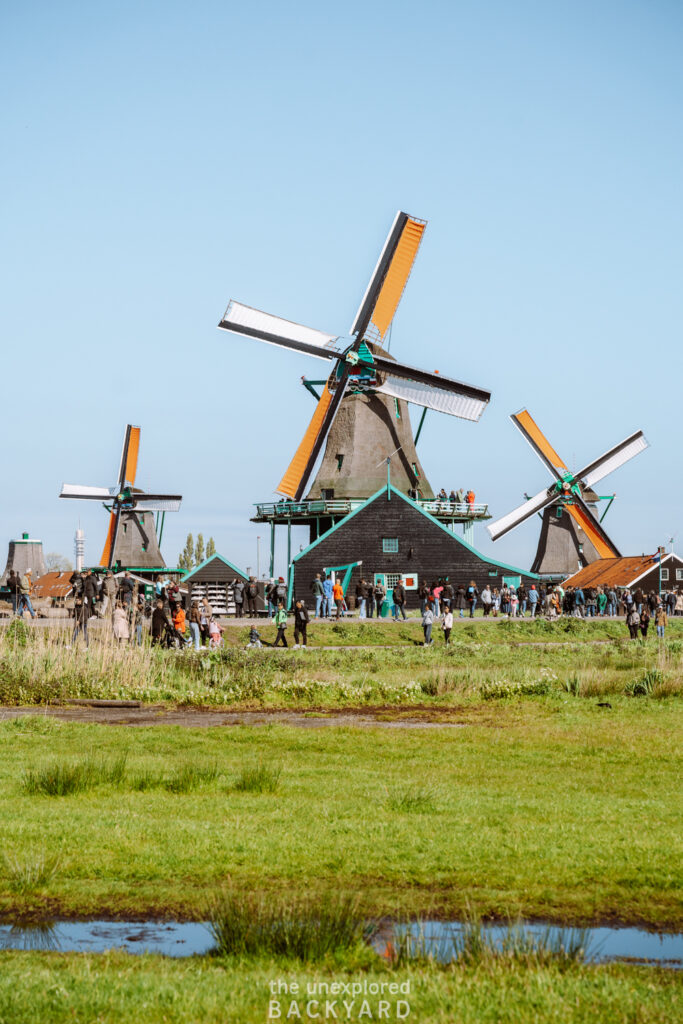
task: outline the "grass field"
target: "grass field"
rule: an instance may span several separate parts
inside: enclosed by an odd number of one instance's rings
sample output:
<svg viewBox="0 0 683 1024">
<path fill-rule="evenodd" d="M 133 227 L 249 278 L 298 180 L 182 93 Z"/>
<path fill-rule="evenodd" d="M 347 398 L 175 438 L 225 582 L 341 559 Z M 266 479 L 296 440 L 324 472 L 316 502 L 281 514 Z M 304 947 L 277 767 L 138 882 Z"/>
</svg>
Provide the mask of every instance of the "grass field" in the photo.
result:
<svg viewBox="0 0 683 1024">
<path fill-rule="evenodd" d="M 102 956 L 23 953 L 0 955 L 0 1023 L 5 1024 L 34 1024 L 38 1021 L 114 1024 L 136 1021 L 148 1024 L 249 1024 L 267 1021 L 271 981 L 297 982 L 301 992 L 322 982 L 408 983 L 408 994 L 391 997 L 391 1020 L 403 1019 L 412 1024 L 525 1024 L 547 1021 L 557 1024 L 672 1024 L 681 1017 L 681 986 L 677 973 L 623 965 L 563 968 L 553 964 L 523 965 L 507 962 L 442 969 L 424 964 L 392 971 L 363 963 L 356 966 L 342 963 L 307 967 L 284 961 L 199 960 L 174 962 L 151 956 L 139 958 L 113 953 Z M 377 1020 L 379 997 L 368 997 L 371 1016 L 357 1016 L 363 1007 L 358 997 L 349 1018 L 339 1000 L 335 1009 L 339 1020 Z M 398 997 L 407 1000 L 409 1015 L 398 1019 L 395 1012 Z M 282 1021 L 291 1007 L 290 996 L 280 996 Z M 305 1021 L 305 1000 L 316 996 L 297 996 Z M 323 1005 L 311 1008 L 312 1013 L 323 1011 Z"/>
<path fill-rule="evenodd" d="M 0 915 L 35 920 L 62 916 L 207 918 L 210 906 L 226 891 L 286 900 L 293 895 L 355 894 L 364 914 L 532 917 L 579 925 L 610 921 L 681 930 L 681 698 L 683 687 L 683 628 L 675 622 L 664 643 L 623 640 L 623 623 L 467 623 L 455 632 L 452 648 L 421 649 L 419 624 L 316 625 L 316 642 L 341 649 L 278 653 L 241 651 L 240 628 L 231 629 L 234 645 L 210 655 L 115 647 L 95 642 L 89 651 L 67 649 L 64 637 L 22 628 L 0 632 L 0 704 L 37 704 L 77 697 L 131 698 L 182 706 L 304 708 L 314 719 L 332 708 L 373 708 L 383 719 L 420 718 L 435 725 L 425 730 L 333 727 L 302 729 L 280 724 L 254 728 L 109 727 L 67 723 L 37 714 L 0 722 Z M 622 965 L 596 967 L 541 958 L 497 958 L 447 967 L 421 962 L 391 967 L 366 950 L 333 954 L 305 963 L 268 954 L 174 962 L 151 956 L 0 953 L 0 1021 L 267 1021 L 269 980 L 387 980 L 411 983 L 409 1022 L 549 1021 L 667 1022 L 680 1019 L 681 973 Z"/>
</svg>

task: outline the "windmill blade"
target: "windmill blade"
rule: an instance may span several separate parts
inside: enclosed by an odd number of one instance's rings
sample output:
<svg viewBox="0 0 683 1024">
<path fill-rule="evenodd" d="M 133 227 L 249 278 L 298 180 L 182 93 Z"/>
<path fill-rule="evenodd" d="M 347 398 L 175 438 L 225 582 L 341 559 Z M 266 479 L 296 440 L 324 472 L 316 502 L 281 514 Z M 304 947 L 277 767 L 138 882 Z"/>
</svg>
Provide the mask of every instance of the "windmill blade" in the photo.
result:
<svg viewBox="0 0 683 1024">
<path fill-rule="evenodd" d="M 142 494 L 133 496 L 134 504 L 134 510 L 139 511 L 179 511 L 183 496 L 177 495 Z"/>
<path fill-rule="evenodd" d="M 59 497 L 62 498 L 72 498 L 90 500 L 104 501 L 111 500 L 119 491 L 115 488 L 107 488 L 83 486 L 79 485 L 63 484 Z"/>
<path fill-rule="evenodd" d="M 325 440 L 345 392 L 348 378 L 348 373 L 344 373 L 333 395 L 326 384 L 308 427 L 286 472 L 276 490 L 296 501 L 300 500 L 322 445 Z"/>
<path fill-rule="evenodd" d="M 110 513 L 109 524 L 103 552 L 99 564 L 103 567 L 111 568 L 119 520 L 120 509 L 118 507 Z"/>
<path fill-rule="evenodd" d="M 610 558 L 621 557 L 620 553 L 598 521 L 592 514 L 588 506 L 582 498 L 572 493 L 572 503 L 564 505 L 567 511 L 584 532 L 597 551 L 601 558 Z"/>
<path fill-rule="evenodd" d="M 225 330 L 242 335 L 256 338 L 267 343 L 285 347 L 322 359 L 333 359 L 339 354 L 334 347 L 337 337 L 261 311 L 231 300 L 218 326 Z"/>
<path fill-rule="evenodd" d="M 418 404 L 426 405 L 425 399 L 431 391 L 445 392 L 461 400 L 452 404 L 451 408 L 428 405 L 429 408 L 438 408 L 442 411 L 469 419 L 478 420 L 491 396 L 490 392 L 441 375 L 424 371 L 392 360 L 380 355 L 373 354 L 373 364 L 376 369 L 386 374 L 387 378 L 383 385 L 378 386 L 377 390 L 390 394 L 406 386 L 404 382 L 410 382 L 410 386 L 419 385 L 414 389 L 415 399 L 397 393 L 394 397 L 403 397 Z M 437 396 L 432 396 L 435 401 Z"/>
<path fill-rule="evenodd" d="M 526 409 L 519 412 L 510 416 L 511 420 L 515 424 L 551 474 L 555 479 L 562 480 L 565 473 L 570 471 L 562 459 L 547 439 Z"/>
<path fill-rule="evenodd" d="M 604 477 L 650 446 L 642 431 L 637 431 L 597 459 L 576 475 L 586 487 L 591 487 Z"/>
<path fill-rule="evenodd" d="M 426 222 L 399 211 L 396 216 L 355 318 L 351 333 L 362 339 L 370 326 L 379 334 L 379 340 L 383 341 L 394 316 L 408 279 L 426 227 Z"/>
<path fill-rule="evenodd" d="M 388 377 L 382 385 L 375 388 L 375 391 L 427 408 L 458 417 L 474 421 L 479 420 L 486 406 L 486 401 L 428 385 L 395 377 Z"/>
<path fill-rule="evenodd" d="M 529 499 L 525 503 L 493 523 L 487 525 L 487 529 L 493 541 L 495 541 L 550 504 L 558 498 L 558 493 L 553 486 L 540 492 L 535 496 Z"/>
<path fill-rule="evenodd" d="M 135 480 L 139 449 L 141 428 L 130 424 L 126 426 L 118 477 L 119 490 L 123 490 L 127 484 L 133 487 Z"/>
</svg>

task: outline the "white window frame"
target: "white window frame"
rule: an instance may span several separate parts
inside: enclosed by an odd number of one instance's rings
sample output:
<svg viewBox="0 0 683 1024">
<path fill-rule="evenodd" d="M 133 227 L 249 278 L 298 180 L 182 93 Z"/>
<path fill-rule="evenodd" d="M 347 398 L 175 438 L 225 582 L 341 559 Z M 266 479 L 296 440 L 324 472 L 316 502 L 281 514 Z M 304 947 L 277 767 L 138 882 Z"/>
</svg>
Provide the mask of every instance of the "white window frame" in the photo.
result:
<svg viewBox="0 0 683 1024">
<path fill-rule="evenodd" d="M 668 582 L 669 580 L 669 571 L 668 567 L 666 568 L 661 568 L 661 581 L 664 582 Z"/>
<path fill-rule="evenodd" d="M 675 577 L 677 582 L 683 581 L 683 568 L 676 568 L 675 573 Z"/>
<path fill-rule="evenodd" d="M 390 595 L 396 585 L 402 583 L 403 575 L 402 573 L 385 573 L 386 585 L 386 590 L 388 595 Z"/>
</svg>

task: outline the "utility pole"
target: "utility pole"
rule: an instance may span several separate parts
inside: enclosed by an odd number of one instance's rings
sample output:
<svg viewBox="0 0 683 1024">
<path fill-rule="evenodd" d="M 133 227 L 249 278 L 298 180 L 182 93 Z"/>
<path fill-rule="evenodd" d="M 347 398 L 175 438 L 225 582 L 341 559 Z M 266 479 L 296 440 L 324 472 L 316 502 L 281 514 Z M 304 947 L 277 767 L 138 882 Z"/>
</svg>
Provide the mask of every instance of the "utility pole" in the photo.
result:
<svg viewBox="0 0 683 1024">
<path fill-rule="evenodd" d="M 257 579 L 260 579 L 260 536 L 257 536 L 256 541 L 256 546 L 257 552 L 256 556 L 257 568 Z"/>
</svg>

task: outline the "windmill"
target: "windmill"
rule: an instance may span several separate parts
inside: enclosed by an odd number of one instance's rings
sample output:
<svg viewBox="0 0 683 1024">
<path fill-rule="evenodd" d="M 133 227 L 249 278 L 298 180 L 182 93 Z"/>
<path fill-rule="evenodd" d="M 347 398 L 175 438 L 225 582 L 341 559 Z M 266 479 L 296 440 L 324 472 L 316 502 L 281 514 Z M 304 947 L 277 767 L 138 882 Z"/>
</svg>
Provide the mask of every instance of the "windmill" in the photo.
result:
<svg viewBox="0 0 683 1024">
<path fill-rule="evenodd" d="M 536 513 L 542 513 L 543 524 L 532 571 L 541 574 L 568 575 L 599 558 L 619 557 L 619 552 L 603 528 L 594 511 L 599 496 L 592 490 L 594 484 L 648 447 L 648 443 L 641 431 L 636 432 L 576 473 L 572 473 L 541 431 L 529 413 L 524 409 L 510 417 L 554 478 L 553 483 L 513 511 L 486 526 L 494 542 Z"/>
<path fill-rule="evenodd" d="M 394 485 L 407 492 L 414 487 L 426 499 L 434 496 L 417 457 L 406 402 L 476 422 L 490 399 L 489 392 L 395 360 L 383 347 L 424 234 L 426 222 L 398 212 L 347 337 L 333 335 L 295 323 L 231 300 L 218 327 L 333 363 L 309 425 L 276 491 L 294 502 L 301 502 L 323 444 L 326 450 L 307 499 L 368 498 L 385 483 L 377 466 L 378 458 L 400 450 L 400 464 L 392 468 Z"/>
<path fill-rule="evenodd" d="M 108 532 L 100 563 L 104 567 L 111 568 L 115 565 L 122 567 L 159 568 L 164 566 L 156 533 L 153 512 L 178 511 L 183 496 L 143 492 L 135 487 L 141 428 L 127 424 L 119 469 L 117 486 L 108 488 L 63 484 L 60 498 L 65 498 L 101 501 L 110 513 Z"/>
</svg>

